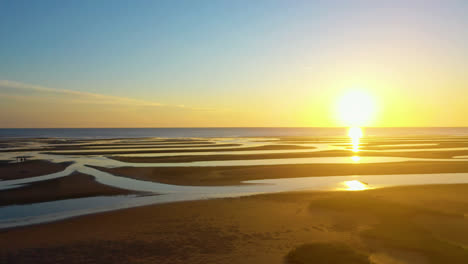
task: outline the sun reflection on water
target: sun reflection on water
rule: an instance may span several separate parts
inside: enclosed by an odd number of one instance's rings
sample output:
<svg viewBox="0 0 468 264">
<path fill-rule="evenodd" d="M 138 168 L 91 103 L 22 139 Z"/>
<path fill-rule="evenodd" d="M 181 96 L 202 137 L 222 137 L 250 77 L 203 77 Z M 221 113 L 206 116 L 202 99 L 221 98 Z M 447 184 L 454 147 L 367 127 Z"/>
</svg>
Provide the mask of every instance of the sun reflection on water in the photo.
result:
<svg viewBox="0 0 468 264">
<path fill-rule="evenodd" d="M 357 180 L 352 180 L 350 181 L 346 181 L 342 183 L 346 186 L 345 190 L 352 191 L 357 191 L 369 189 L 368 185 L 367 184 Z"/>
<path fill-rule="evenodd" d="M 348 131 L 348 135 L 351 139 L 352 147 L 352 151 L 355 152 L 359 152 L 360 137 L 361 139 L 363 135 L 362 129 L 359 127 L 350 127 Z"/>
</svg>

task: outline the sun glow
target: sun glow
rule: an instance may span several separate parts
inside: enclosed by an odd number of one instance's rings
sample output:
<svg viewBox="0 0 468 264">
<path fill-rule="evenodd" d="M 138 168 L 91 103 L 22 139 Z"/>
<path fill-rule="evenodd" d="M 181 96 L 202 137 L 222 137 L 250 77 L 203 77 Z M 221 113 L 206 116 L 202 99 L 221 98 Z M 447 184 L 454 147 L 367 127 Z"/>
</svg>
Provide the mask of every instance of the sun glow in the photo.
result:
<svg viewBox="0 0 468 264">
<path fill-rule="evenodd" d="M 352 127 L 357 127 L 369 125 L 373 118 L 375 114 L 376 110 L 375 102 L 371 95 L 362 91 L 358 90 L 348 91 L 339 101 L 338 104 L 338 115 L 341 122 L 347 126 Z"/>
<path fill-rule="evenodd" d="M 360 140 L 363 136 L 363 132 L 361 126 L 369 125 L 373 118 L 376 112 L 376 105 L 374 100 L 371 95 L 361 90 L 350 90 L 342 96 L 338 102 L 337 113 L 342 124 L 349 126 L 348 135 L 351 139 L 352 147 L 352 152 L 358 152 L 359 148 Z M 357 155 L 355 159 L 353 156 L 353 161 L 357 162 L 358 160 Z"/>
</svg>

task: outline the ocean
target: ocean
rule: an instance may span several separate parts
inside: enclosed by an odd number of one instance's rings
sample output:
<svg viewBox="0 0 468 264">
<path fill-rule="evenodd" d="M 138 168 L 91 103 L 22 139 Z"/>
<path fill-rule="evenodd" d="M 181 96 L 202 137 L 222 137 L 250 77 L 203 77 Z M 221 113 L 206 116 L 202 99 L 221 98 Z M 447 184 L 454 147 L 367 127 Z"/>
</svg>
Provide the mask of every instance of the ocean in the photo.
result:
<svg viewBox="0 0 468 264">
<path fill-rule="evenodd" d="M 151 137 L 174 138 L 207 137 L 260 137 L 305 136 L 317 137 L 330 136 L 347 136 L 347 128 L 341 127 L 328 128 L 312 127 L 286 127 L 282 128 L 278 127 L 268 128 L 264 127 L 258 128 L 249 127 L 247 128 L 237 127 L 235 128 L 16 128 L 0 129 L 0 138 L 102 138 L 140 138 Z M 431 135 L 454 136 L 461 136 L 468 135 L 468 127 L 418 127 L 388 128 L 363 128 L 365 136 L 426 136 Z"/>
</svg>

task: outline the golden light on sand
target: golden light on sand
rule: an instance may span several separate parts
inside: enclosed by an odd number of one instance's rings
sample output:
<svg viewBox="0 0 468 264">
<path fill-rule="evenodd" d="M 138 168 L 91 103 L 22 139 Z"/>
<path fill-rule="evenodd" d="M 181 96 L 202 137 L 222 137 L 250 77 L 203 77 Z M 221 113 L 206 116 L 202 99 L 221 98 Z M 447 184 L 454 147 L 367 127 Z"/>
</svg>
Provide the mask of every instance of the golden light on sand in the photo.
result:
<svg viewBox="0 0 468 264">
<path fill-rule="evenodd" d="M 360 138 L 362 138 L 363 134 L 363 132 L 361 128 L 359 127 L 350 127 L 348 131 L 348 135 L 351 139 L 352 147 L 353 152 L 358 152 L 359 150 Z"/>
<path fill-rule="evenodd" d="M 369 188 L 368 187 L 367 184 L 361 182 L 357 180 L 353 180 L 349 181 L 345 181 L 344 184 L 347 187 L 346 190 L 353 191 L 365 190 Z"/>
<path fill-rule="evenodd" d="M 354 127 L 364 126 L 369 124 L 372 120 L 374 116 L 376 111 L 376 107 L 375 102 L 371 95 L 363 91 L 359 90 L 354 90 L 348 92 L 342 96 L 338 103 L 338 112 L 339 118 L 343 124 L 347 126 Z"/>
<path fill-rule="evenodd" d="M 358 163 L 360 161 L 360 157 L 358 156 L 352 156 L 351 158 L 353 162 Z"/>
</svg>

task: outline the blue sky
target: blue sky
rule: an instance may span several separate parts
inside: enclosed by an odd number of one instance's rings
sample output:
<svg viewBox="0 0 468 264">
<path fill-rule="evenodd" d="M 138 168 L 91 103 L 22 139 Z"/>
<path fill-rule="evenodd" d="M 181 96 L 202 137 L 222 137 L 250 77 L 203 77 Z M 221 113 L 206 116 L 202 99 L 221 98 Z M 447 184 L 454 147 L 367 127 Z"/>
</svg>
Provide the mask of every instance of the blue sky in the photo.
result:
<svg viewBox="0 0 468 264">
<path fill-rule="evenodd" d="M 248 1 L 164 1 L 71 1 L 13 1 L 3 4 L 0 31 L 3 36 L 8 36 L 1 42 L 2 58 L 1 72 L 4 78 L 55 87 L 59 86 L 79 90 L 106 92 L 126 95 L 130 86 L 137 84 L 141 87 L 141 95 L 133 89 L 137 96 L 147 96 L 154 88 L 165 94 L 164 90 L 175 87 L 181 91 L 192 89 L 184 85 L 177 86 L 178 79 L 195 78 L 201 75 L 208 75 L 218 70 L 217 66 L 230 65 L 228 71 L 239 71 L 240 64 L 250 56 L 268 52 L 263 50 L 263 42 L 274 40 L 274 36 L 267 36 L 280 29 L 282 22 L 280 13 L 284 4 L 263 5 L 259 2 L 254 6 Z"/>
</svg>

